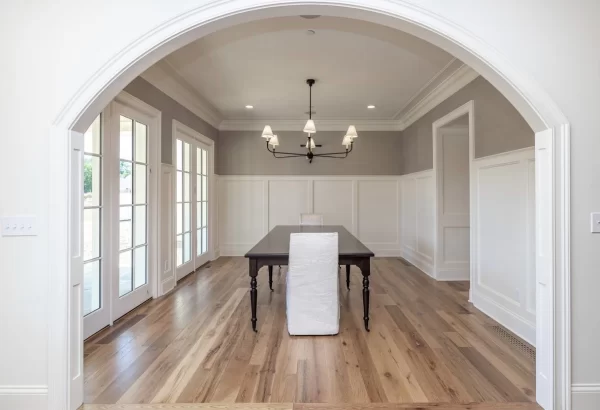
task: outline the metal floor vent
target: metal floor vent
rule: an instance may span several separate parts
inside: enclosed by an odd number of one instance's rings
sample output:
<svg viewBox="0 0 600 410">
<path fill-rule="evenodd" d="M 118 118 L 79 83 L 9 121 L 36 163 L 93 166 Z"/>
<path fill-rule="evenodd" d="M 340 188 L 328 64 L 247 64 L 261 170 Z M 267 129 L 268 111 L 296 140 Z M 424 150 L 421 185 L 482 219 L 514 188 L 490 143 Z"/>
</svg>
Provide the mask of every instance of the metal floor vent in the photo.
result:
<svg viewBox="0 0 600 410">
<path fill-rule="evenodd" d="M 520 352 L 527 357 L 531 359 L 535 364 L 536 356 L 536 352 L 535 348 L 528 343 L 523 340 L 507 329 L 502 326 L 498 325 L 489 326 L 489 328 L 507 342 L 512 347 Z"/>
</svg>

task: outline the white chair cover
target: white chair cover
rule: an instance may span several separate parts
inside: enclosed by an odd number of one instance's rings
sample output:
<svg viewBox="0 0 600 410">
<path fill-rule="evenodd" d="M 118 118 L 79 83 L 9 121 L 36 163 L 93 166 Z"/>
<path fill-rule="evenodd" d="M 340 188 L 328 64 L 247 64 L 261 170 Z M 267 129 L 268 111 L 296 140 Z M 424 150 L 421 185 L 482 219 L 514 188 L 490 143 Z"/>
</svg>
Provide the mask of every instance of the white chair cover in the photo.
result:
<svg viewBox="0 0 600 410">
<path fill-rule="evenodd" d="M 290 238 L 289 267 L 287 274 L 287 290 L 286 294 L 288 331 L 290 335 L 331 335 L 339 333 L 339 316 L 340 318 L 338 275 L 338 233 L 293 233 Z"/>
<path fill-rule="evenodd" d="M 319 214 L 300 214 L 300 220 L 299 224 L 301 225 L 318 226 L 322 226 L 323 224 L 323 215 Z"/>
</svg>

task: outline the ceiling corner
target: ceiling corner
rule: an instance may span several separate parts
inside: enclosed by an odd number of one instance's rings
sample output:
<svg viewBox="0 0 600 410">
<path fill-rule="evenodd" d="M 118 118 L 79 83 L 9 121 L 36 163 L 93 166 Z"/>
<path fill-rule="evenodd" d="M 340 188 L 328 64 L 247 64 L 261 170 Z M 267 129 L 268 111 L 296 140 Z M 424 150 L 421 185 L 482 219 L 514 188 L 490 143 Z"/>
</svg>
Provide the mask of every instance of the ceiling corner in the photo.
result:
<svg viewBox="0 0 600 410">
<path fill-rule="evenodd" d="M 177 74 L 176 70 L 164 59 L 151 67 L 140 76 L 171 98 L 183 106 L 214 127 L 218 129 L 223 121 L 223 116 L 219 110 L 195 90 L 187 81 Z"/>
<path fill-rule="evenodd" d="M 395 117 L 401 125 L 402 130 L 407 128 L 442 102 L 477 78 L 479 74 L 469 66 L 456 59 L 454 59 L 414 96 L 411 100 Z"/>
</svg>

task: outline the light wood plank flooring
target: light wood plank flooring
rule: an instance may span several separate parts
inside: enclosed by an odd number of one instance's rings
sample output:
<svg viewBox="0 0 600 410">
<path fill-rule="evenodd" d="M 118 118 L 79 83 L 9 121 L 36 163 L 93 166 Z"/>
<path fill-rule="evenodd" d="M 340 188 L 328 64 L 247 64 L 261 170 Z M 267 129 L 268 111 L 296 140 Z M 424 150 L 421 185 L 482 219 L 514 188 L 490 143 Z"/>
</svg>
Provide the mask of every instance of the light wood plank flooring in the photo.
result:
<svg viewBox="0 0 600 410">
<path fill-rule="evenodd" d="M 535 409 L 534 361 L 491 329 L 498 324 L 468 304 L 468 282 L 436 282 L 417 269 L 396 258 L 377 258 L 372 261 L 371 292 L 371 333 L 365 332 L 362 323 L 361 273 L 353 266 L 351 291 L 345 289 L 345 268 L 340 273 L 341 323 L 339 336 L 293 337 L 288 335 L 285 322 L 285 267 L 274 269 L 274 292 L 269 291 L 266 268 L 259 273 L 258 312 L 258 333 L 252 332 L 250 321 L 249 280 L 246 259 L 223 257 L 183 279 L 174 291 L 162 298 L 146 303 L 119 320 L 114 326 L 95 335 L 85 343 L 85 403 L 118 404 L 114 406 L 86 405 L 85 410 L 134 409 L 222 409 L 215 403 L 284 403 L 279 405 L 252 407 L 238 405 L 233 408 L 314 409 L 367 408 L 353 403 L 380 403 L 376 409 L 411 408 L 410 403 L 419 403 L 415 408 L 446 410 L 463 409 Z M 160 403 L 213 403 L 201 406 L 165 405 Z M 326 407 L 297 403 L 330 403 Z M 158 403 L 144 406 L 126 406 L 133 403 Z"/>
</svg>

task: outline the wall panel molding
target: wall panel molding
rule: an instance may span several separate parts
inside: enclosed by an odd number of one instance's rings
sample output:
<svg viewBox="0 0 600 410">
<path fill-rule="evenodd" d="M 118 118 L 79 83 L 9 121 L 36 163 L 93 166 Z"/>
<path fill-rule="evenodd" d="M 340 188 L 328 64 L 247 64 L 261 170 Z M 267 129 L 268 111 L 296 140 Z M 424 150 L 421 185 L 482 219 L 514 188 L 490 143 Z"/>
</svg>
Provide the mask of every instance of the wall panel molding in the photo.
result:
<svg viewBox="0 0 600 410">
<path fill-rule="evenodd" d="M 274 227 L 279 224 L 297 224 L 301 212 L 324 214 L 325 224 L 342 225 L 355 235 L 378 256 L 396 257 L 401 255 L 400 247 L 399 216 L 400 201 L 399 186 L 400 176 L 242 176 L 228 175 L 219 177 L 219 249 L 222 256 L 242 256 Z M 379 206 L 382 197 L 386 200 L 384 206 Z"/>
<path fill-rule="evenodd" d="M 399 195 L 401 204 L 399 212 L 401 241 L 402 245 L 401 252 L 402 257 L 430 276 L 434 278 L 434 228 L 433 221 L 435 209 L 434 195 L 434 176 L 433 169 L 400 176 L 400 190 Z"/>
<path fill-rule="evenodd" d="M 472 213 L 472 226 L 474 242 L 472 249 L 473 253 L 471 260 L 471 302 L 478 308 L 531 344 L 535 346 L 535 328 L 536 324 L 535 305 L 536 288 L 535 251 L 535 153 L 533 147 L 477 159 L 472 162 L 471 188 L 473 200 Z"/>
</svg>

